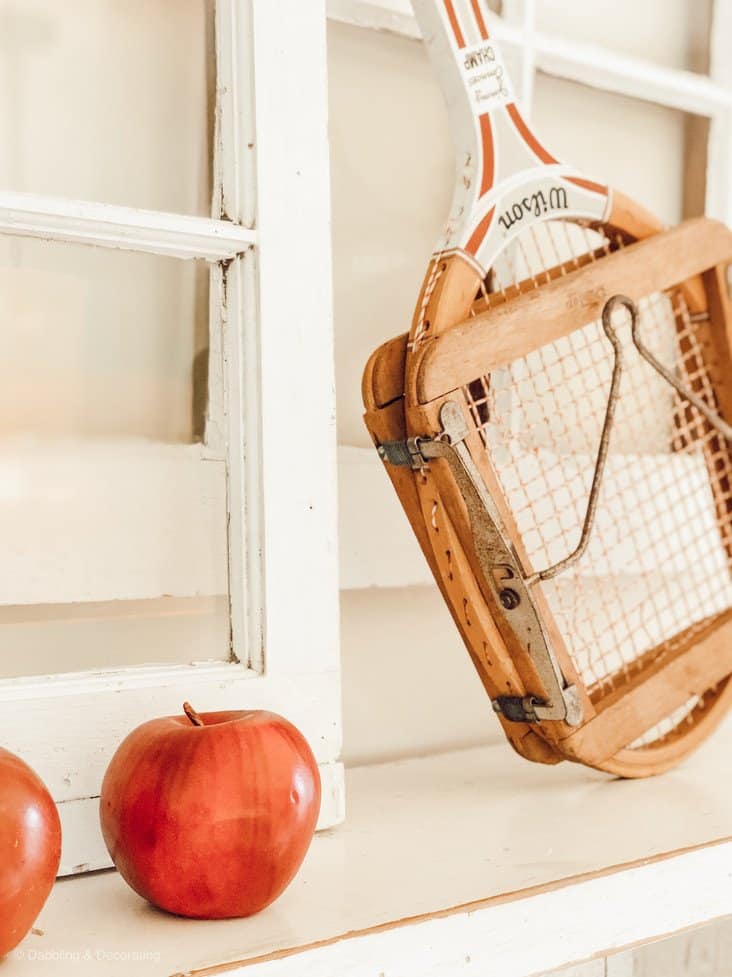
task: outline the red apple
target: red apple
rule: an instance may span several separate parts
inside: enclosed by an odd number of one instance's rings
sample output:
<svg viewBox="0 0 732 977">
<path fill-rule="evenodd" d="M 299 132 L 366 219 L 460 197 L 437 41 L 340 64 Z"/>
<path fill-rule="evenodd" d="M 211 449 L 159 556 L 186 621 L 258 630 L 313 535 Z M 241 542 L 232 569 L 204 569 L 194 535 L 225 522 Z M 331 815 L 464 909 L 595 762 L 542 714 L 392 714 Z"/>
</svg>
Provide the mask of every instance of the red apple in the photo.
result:
<svg viewBox="0 0 732 977">
<path fill-rule="evenodd" d="M 0 748 L 0 958 L 16 947 L 29 931 L 47 900 L 57 874 L 61 856 L 61 829 L 57 808 L 41 779 L 20 758 Z"/>
<path fill-rule="evenodd" d="M 111 761 L 103 781 L 100 804 L 101 828 L 108 850 L 119 872 L 136 892 L 160 908 L 179 915 L 208 919 L 246 916 L 258 912 L 278 897 L 297 873 L 311 841 L 319 812 L 321 789 L 317 764 L 303 735 L 280 715 L 262 711 L 237 711 L 197 714 L 186 702 L 183 715 L 152 720 L 135 729 L 121 744 Z"/>
</svg>

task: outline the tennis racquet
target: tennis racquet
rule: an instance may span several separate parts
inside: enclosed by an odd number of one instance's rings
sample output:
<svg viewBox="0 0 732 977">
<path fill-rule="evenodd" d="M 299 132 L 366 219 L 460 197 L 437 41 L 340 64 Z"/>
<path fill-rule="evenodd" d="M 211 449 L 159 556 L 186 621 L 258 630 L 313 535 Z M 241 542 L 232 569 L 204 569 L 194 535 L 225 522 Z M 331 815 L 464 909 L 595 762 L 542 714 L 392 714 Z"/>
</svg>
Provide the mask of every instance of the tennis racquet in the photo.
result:
<svg viewBox="0 0 732 977">
<path fill-rule="evenodd" d="M 549 764 L 569 759 L 624 776 L 646 776 L 673 766 L 703 740 L 723 717 L 732 696 L 732 427 L 732 307 L 729 280 L 732 234 L 717 222 L 697 218 L 669 231 L 640 205 L 552 156 L 524 121 L 481 0 L 414 0 L 414 8 L 448 105 L 457 155 L 456 188 L 447 226 L 429 262 L 409 334 L 397 337 L 374 353 L 366 368 L 363 388 L 367 425 L 508 739 L 527 758 Z"/>
</svg>

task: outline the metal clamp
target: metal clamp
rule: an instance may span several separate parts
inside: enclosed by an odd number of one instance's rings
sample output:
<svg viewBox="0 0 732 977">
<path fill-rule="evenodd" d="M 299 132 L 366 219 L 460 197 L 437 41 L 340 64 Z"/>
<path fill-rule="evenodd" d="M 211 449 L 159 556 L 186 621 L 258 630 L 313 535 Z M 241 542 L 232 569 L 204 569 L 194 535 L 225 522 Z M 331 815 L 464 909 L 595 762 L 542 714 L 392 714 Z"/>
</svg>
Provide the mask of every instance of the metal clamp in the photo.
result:
<svg viewBox="0 0 732 977">
<path fill-rule="evenodd" d="M 440 418 L 443 429 L 436 439 L 411 439 L 406 442 L 391 442 L 381 446 L 379 452 L 383 460 L 418 468 L 438 459 L 446 461 L 456 482 L 468 512 L 476 555 L 485 579 L 493 591 L 507 625 L 531 658 L 547 696 L 546 700 L 531 696 L 522 698 L 500 697 L 493 702 L 494 709 L 515 721 L 536 722 L 546 720 L 562 720 L 571 725 L 579 724 L 583 716 L 576 687 L 568 684 L 562 674 L 541 621 L 518 558 L 506 534 L 498 511 L 464 442 L 469 430 L 460 407 L 456 402 L 448 401 L 441 407 Z"/>
</svg>

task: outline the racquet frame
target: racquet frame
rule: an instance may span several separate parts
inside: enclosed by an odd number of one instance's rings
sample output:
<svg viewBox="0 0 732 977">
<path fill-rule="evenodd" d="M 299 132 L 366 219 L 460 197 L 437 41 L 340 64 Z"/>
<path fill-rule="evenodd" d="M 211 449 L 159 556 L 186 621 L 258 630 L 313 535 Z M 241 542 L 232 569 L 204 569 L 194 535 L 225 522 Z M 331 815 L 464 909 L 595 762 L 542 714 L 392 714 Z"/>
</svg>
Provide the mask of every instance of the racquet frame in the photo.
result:
<svg viewBox="0 0 732 977">
<path fill-rule="evenodd" d="M 621 293 L 636 301 L 653 292 L 680 290 L 693 312 L 708 316 L 707 339 L 716 366 L 715 389 L 723 416 L 732 419 L 732 399 L 724 383 L 732 373 L 732 316 L 726 275 L 732 255 L 732 234 L 720 224 L 700 218 L 668 232 L 645 209 L 555 161 L 531 134 L 513 102 L 502 61 L 488 33 L 479 0 L 419 0 L 414 5 L 450 104 L 459 160 L 465 161 L 447 229 L 428 268 L 410 332 L 375 351 L 365 370 L 363 390 L 367 424 L 408 517 L 510 742 L 524 757 L 550 764 L 567 757 L 623 775 L 642 776 L 671 767 L 710 732 L 722 717 L 732 694 L 732 614 L 727 613 L 675 640 L 673 650 L 652 649 L 626 682 L 604 697 L 591 696 L 580 679 L 538 587 L 526 584 L 529 561 L 489 460 L 453 392 L 477 376 L 489 373 L 600 318 L 608 298 Z M 565 217 L 608 228 L 630 244 L 595 261 L 554 269 L 539 287 L 517 288 L 488 310 L 480 287 L 493 260 L 512 240 L 514 226 L 498 219 L 522 199 L 565 200 L 549 192 L 558 186 L 567 187 Z M 628 750 L 627 746 L 692 696 L 703 697 L 706 707 L 700 719 L 678 736 L 650 749 Z M 487 104 L 476 105 L 469 68 L 477 52 L 500 79 L 497 94 L 487 91 Z M 461 28 L 469 22 L 478 46 L 468 44 Z M 524 214 L 524 219 L 548 220 L 556 213 Z M 512 143 L 503 154 L 499 139 Z"/>
</svg>

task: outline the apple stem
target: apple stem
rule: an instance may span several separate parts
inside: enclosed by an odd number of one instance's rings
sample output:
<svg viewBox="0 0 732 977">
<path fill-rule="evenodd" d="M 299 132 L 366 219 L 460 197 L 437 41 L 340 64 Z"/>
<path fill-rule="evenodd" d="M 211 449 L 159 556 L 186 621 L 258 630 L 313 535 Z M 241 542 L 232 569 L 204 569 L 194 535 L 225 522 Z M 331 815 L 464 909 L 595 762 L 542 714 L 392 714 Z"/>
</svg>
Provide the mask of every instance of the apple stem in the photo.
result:
<svg viewBox="0 0 732 977">
<path fill-rule="evenodd" d="M 183 711 L 187 717 L 194 726 L 203 726 L 204 724 L 196 710 L 186 701 L 183 705 Z"/>
</svg>

